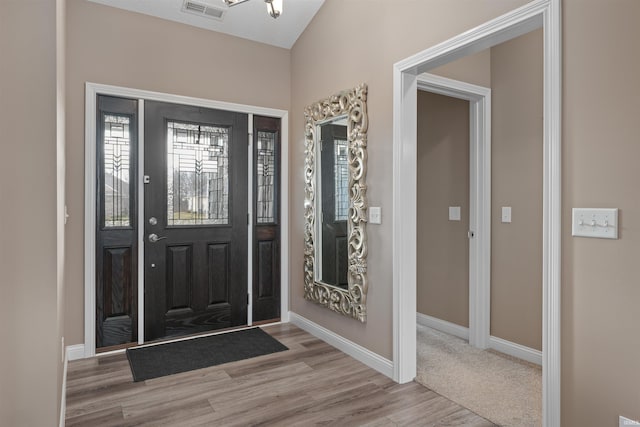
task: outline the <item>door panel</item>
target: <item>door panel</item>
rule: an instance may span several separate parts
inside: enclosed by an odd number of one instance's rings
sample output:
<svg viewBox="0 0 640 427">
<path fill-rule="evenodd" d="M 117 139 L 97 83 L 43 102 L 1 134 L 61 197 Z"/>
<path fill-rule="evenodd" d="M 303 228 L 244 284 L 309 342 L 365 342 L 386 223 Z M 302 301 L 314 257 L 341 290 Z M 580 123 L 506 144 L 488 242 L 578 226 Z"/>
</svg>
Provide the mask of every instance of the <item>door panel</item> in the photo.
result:
<svg viewBox="0 0 640 427">
<path fill-rule="evenodd" d="M 145 340 L 188 334 L 247 324 L 247 161 L 247 116 L 242 114 L 181 105 L 146 101 L 145 106 L 145 174 L 150 177 L 145 189 Z M 148 236 L 154 234 L 159 237 L 157 241 L 150 241 Z"/>
<path fill-rule="evenodd" d="M 192 245 L 167 246 L 167 256 L 166 260 L 167 268 L 166 294 L 167 298 L 167 314 L 174 310 L 179 310 L 191 307 L 191 295 L 193 287 L 192 276 L 193 265 L 192 252 Z"/>
<path fill-rule="evenodd" d="M 254 163 L 253 184 L 254 200 L 253 241 L 253 276 L 252 299 L 253 321 L 273 320 L 280 318 L 280 250 L 279 197 L 278 191 L 280 179 L 279 173 L 280 167 L 280 119 L 254 116 L 254 151 L 253 155 Z"/>
<path fill-rule="evenodd" d="M 229 283 L 228 279 L 229 263 L 229 253 L 230 243 L 209 244 L 208 246 L 209 286 L 209 296 L 208 300 L 210 306 L 228 301 L 229 297 Z"/>
<path fill-rule="evenodd" d="M 137 341 L 137 217 L 136 213 L 137 193 L 135 184 L 137 177 L 137 100 L 103 96 L 98 96 L 96 121 L 97 125 L 96 146 L 97 173 L 96 190 L 97 199 L 96 253 L 96 346 L 98 350 L 108 347 Z"/>
</svg>

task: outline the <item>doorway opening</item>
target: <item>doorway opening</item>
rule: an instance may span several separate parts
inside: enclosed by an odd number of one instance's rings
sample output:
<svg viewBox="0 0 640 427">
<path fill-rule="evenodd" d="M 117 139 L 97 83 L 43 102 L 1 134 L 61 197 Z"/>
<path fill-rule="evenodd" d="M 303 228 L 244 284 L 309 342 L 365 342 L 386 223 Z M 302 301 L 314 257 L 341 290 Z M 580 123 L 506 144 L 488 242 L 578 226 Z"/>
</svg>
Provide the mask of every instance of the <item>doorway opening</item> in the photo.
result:
<svg viewBox="0 0 640 427">
<path fill-rule="evenodd" d="M 451 98 L 459 101 L 468 112 L 468 132 L 463 131 L 468 151 L 468 160 L 458 167 L 464 168 L 466 179 L 462 179 L 465 208 L 463 213 L 460 206 L 450 206 L 449 215 L 450 221 L 466 220 L 467 229 L 463 231 L 462 238 L 464 242 L 460 248 L 468 254 L 468 262 L 464 262 L 463 269 L 468 272 L 463 279 L 465 290 L 468 295 L 468 303 L 458 317 L 465 318 L 468 328 L 464 331 L 459 328 L 452 327 L 452 322 L 437 322 L 439 327 L 457 335 L 462 335 L 472 346 L 484 349 L 488 347 L 490 330 L 490 265 L 491 243 L 491 90 L 484 87 L 431 74 L 423 73 L 417 77 L 417 90 Z M 422 316 L 425 321 L 434 323 L 435 319 Z"/>
<path fill-rule="evenodd" d="M 474 145 L 470 145 L 473 118 L 468 100 L 427 92 L 418 85 L 417 198 L 418 202 L 417 245 L 417 371 L 416 381 L 500 425 L 541 424 L 541 386 L 542 260 L 542 32 L 537 30 L 432 71 L 490 86 L 492 91 L 490 117 L 486 125 L 492 133 L 485 146 L 488 185 L 484 189 L 488 217 L 491 212 L 490 232 L 470 227 L 469 189 L 475 187 L 477 175 L 469 172 L 477 162 L 471 159 Z M 490 243 L 484 267 L 491 279 L 490 285 L 485 286 L 486 301 L 490 301 L 490 324 L 483 329 L 487 352 L 465 343 L 473 326 L 469 320 L 470 308 L 480 309 L 468 294 L 478 283 L 475 275 L 468 273 L 474 257 L 473 239 L 485 237 Z M 512 209 L 513 217 L 501 215 L 501 211 Z"/>
<path fill-rule="evenodd" d="M 543 426 L 560 426 L 560 246 L 561 208 L 560 201 L 561 179 L 560 173 L 561 99 L 560 0 L 538 0 L 397 63 L 394 67 L 394 216 L 393 232 L 394 320 L 394 379 L 402 383 L 412 381 L 416 375 L 416 260 L 416 102 L 419 74 L 470 54 L 476 53 L 539 28 L 544 30 L 544 108 L 543 247 L 542 299 L 543 309 L 542 344 Z"/>
</svg>

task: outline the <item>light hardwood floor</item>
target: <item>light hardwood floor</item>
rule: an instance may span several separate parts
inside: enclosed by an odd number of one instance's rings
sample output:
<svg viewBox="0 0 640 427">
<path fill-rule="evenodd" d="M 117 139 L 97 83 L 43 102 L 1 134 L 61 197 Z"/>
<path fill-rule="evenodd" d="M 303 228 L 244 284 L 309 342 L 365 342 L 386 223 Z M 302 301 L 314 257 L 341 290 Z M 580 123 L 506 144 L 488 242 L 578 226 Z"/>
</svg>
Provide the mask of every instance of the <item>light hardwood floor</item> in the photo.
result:
<svg viewBox="0 0 640 427">
<path fill-rule="evenodd" d="M 262 328 L 290 348 L 287 351 L 170 376 L 134 383 L 126 356 L 122 354 L 94 358 L 70 362 L 68 368 L 66 426 L 128 426 L 139 425 L 162 426 L 241 426 L 256 425 L 289 426 L 299 425 L 380 426 L 494 426 L 494 424 L 417 383 L 399 385 L 347 355 L 291 324 L 281 324 Z"/>
</svg>

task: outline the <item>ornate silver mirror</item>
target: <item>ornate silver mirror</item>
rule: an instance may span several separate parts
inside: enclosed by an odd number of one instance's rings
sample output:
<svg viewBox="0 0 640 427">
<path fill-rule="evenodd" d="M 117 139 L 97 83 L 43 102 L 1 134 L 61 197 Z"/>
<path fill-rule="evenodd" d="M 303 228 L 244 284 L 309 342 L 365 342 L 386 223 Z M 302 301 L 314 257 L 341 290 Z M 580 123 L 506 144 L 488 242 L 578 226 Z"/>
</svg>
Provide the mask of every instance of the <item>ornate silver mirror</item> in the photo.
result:
<svg viewBox="0 0 640 427">
<path fill-rule="evenodd" d="M 365 322 L 366 318 L 367 270 L 367 251 L 366 218 L 367 210 L 366 191 L 367 135 L 368 121 L 366 101 L 367 97 L 367 86 L 363 83 L 354 89 L 346 90 L 308 106 L 305 110 L 305 237 L 304 272 L 304 297 L 332 310 Z"/>
</svg>

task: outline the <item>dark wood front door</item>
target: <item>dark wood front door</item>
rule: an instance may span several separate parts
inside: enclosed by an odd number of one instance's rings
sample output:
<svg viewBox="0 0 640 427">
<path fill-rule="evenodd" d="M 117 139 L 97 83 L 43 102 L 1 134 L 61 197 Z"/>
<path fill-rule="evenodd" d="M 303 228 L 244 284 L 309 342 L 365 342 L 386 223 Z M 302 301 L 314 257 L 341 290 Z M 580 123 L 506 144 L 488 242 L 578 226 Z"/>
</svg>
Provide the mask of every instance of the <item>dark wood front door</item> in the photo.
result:
<svg viewBox="0 0 640 427">
<path fill-rule="evenodd" d="M 138 319 L 137 298 L 138 234 L 136 208 L 138 192 L 135 183 L 137 179 L 137 124 L 138 100 L 98 95 L 96 107 L 96 161 L 96 199 L 97 203 L 96 236 L 96 349 L 103 349 L 138 341 L 137 323 Z"/>
<path fill-rule="evenodd" d="M 247 202 L 248 117 L 244 114 L 174 104 L 146 101 L 145 106 L 145 138 L 144 161 L 145 189 L 144 211 L 145 341 L 166 337 L 183 335 L 247 324 Z"/>
<path fill-rule="evenodd" d="M 253 226 L 253 275 L 252 298 L 252 313 L 254 322 L 274 321 L 280 318 L 280 212 L 279 205 L 280 195 L 278 190 L 280 186 L 280 119 L 266 117 L 254 116 L 253 137 L 254 144 L 253 161 L 254 166 L 253 181 L 253 209 L 254 213 Z"/>
</svg>

